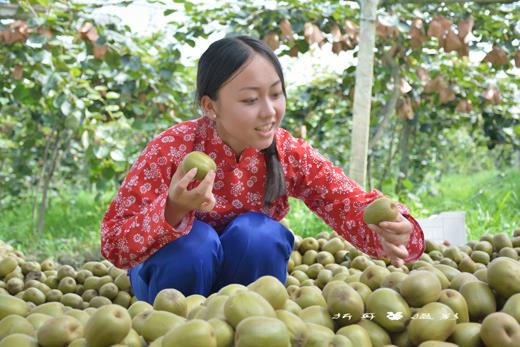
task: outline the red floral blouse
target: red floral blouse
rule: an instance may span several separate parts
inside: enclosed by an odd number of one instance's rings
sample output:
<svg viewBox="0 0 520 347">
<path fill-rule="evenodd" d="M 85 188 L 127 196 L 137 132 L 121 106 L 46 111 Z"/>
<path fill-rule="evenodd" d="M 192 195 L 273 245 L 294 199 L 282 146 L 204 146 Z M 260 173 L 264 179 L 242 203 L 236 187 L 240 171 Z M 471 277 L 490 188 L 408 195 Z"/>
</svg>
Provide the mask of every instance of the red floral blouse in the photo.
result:
<svg viewBox="0 0 520 347">
<path fill-rule="evenodd" d="M 366 192 L 355 182 L 347 177 L 341 168 L 335 166 L 303 140 L 295 138 L 286 130 L 279 128 L 275 136 L 279 158 L 284 172 L 288 194 L 279 198 L 268 208 L 263 206 L 266 172 L 266 161 L 263 153 L 253 148 L 245 148 L 237 162 L 234 152 L 218 135 L 213 120 L 204 117 L 179 123 L 166 130 L 150 142 L 132 167 L 108 209 L 101 223 L 101 251 L 103 256 L 119 268 L 129 268 L 141 263 L 166 244 L 190 232 L 195 218 L 212 225 L 218 233 L 236 216 L 249 211 L 260 211 L 279 221 L 289 212 L 288 195 L 303 200 L 308 207 L 341 236 L 366 253 L 373 256 L 382 256 L 382 249 L 377 235 L 370 230 L 362 219 L 363 208 L 382 194 L 378 191 Z M 213 191 L 216 201 L 215 209 L 206 213 L 191 211 L 175 229 L 165 221 L 164 212 L 171 178 L 186 154 L 195 150 L 205 152 L 215 161 L 217 168 Z M 408 262 L 419 258 L 424 250 L 424 235 L 419 225 L 404 205 L 400 205 L 401 213 L 409 219 L 415 227 L 407 247 L 409 254 Z"/>
</svg>

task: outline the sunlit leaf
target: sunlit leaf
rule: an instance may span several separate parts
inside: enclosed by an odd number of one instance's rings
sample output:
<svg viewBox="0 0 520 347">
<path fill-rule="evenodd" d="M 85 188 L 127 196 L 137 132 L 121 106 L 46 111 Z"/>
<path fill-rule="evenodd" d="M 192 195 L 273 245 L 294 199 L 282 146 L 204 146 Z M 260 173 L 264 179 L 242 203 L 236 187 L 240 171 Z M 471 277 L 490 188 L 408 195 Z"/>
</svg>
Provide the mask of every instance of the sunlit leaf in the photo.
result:
<svg viewBox="0 0 520 347">
<path fill-rule="evenodd" d="M 107 105 L 105 108 L 106 111 L 109 112 L 114 112 L 119 111 L 120 108 L 119 105 Z"/>
<path fill-rule="evenodd" d="M 120 98 L 120 94 L 116 92 L 110 91 L 106 94 L 106 98 L 109 99 L 118 99 Z"/>
<path fill-rule="evenodd" d="M 89 135 L 88 131 L 85 130 L 82 134 L 81 137 L 81 141 L 82 145 L 85 150 L 88 149 L 90 144 Z"/>
<path fill-rule="evenodd" d="M 113 149 L 110 153 L 110 156 L 113 160 L 118 161 L 124 161 L 125 159 L 125 157 L 122 151 L 118 149 L 114 150 Z"/>
<path fill-rule="evenodd" d="M 62 104 L 61 102 L 60 109 L 63 115 L 69 115 L 71 111 L 72 107 L 68 100 L 64 100 Z"/>
<path fill-rule="evenodd" d="M 41 48 L 46 41 L 47 41 L 47 37 L 43 35 L 35 34 L 31 35 L 30 35 L 26 42 L 26 43 L 29 47 L 36 48 Z"/>
<path fill-rule="evenodd" d="M 96 158 L 101 159 L 106 158 L 110 152 L 108 147 L 104 146 L 98 146 L 94 151 Z"/>
</svg>

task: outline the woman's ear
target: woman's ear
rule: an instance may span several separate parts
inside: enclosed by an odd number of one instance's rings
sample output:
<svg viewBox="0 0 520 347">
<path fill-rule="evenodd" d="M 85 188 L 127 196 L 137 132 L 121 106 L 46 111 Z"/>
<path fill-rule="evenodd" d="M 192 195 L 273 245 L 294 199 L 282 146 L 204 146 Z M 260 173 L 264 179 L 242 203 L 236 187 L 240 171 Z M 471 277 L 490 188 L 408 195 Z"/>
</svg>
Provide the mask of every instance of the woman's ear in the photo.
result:
<svg viewBox="0 0 520 347">
<path fill-rule="evenodd" d="M 213 120 L 216 120 L 215 103 L 209 96 L 205 95 L 201 97 L 201 106 L 203 113 L 203 115 Z"/>
</svg>

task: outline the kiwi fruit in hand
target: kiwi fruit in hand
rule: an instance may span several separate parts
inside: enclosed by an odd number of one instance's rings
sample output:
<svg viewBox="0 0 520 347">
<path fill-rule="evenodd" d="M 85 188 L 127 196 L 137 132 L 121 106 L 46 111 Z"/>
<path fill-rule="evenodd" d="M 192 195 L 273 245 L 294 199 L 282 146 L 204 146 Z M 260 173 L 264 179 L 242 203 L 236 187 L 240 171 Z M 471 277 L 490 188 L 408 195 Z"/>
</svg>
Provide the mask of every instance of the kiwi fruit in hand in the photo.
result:
<svg viewBox="0 0 520 347">
<path fill-rule="evenodd" d="M 363 214 L 363 218 L 366 224 L 378 224 L 384 221 L 393 221 L 397 220 L 399 214 L 399 210 L 396 202 L 390 199 L 385 197 L 381 197 L 376 199 L 368 205 L 366 207 Z"/>
<path fill-rule="evenodd" d="M 188 154 L 183 160 L 181 164 L 183 171 L 186 172 L 190 171 L 193 167 L 197 168 L 197 173 L 195 179 L 199 180 L 203 180 L 209 171 L 216 170 L 216 165 L 212 158 L 206 154 L 202 152 L 198 151 L 193 151 Z"/>
</svg>

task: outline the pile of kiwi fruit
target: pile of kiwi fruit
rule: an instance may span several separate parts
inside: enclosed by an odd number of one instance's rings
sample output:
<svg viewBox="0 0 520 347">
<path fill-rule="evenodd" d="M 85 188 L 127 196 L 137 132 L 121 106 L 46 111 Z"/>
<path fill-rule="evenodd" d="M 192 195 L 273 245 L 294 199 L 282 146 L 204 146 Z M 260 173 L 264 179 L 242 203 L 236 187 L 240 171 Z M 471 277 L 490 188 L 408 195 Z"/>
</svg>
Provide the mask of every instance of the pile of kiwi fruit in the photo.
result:
<svg viewBox="0 0 520 347">
<path fill-rule="evenodd" d="M 375 259 L 362 252 L 335 232 L 323 231 L 313 237 L 295 236 L 294 247 L 288 262 L 286 283 L 282 283 L 273 276 L 263 276 L 248 285 L 230 284 L 207 297 L 197 294 L 186 296 L 174 288 L 161 290 L 152 304 L 140 301 L 133 295 L 127 273 L 105 260 L 98 262 L 90 261 L 77 268 L 48 259 L 33 261 L 26 259 L 23 253 L 0 241 L 0 346 L 35 347 L 103 347 L 114 346 L 145 347 L 380 347 L 384 346 L 413 347 L 520 347 L 520 229 L 509 233 L 488 234 L 459 247 L 426 240 L 425 253 L 415 262 L 396 267 L 386 259 Z M 379 201 L 378 205 L 393 209 L 391 201 Z M 390 220 L 396 216 L 385 210 L 385 220 Z M 367 214 L 368 223 L 376 223 Z"/>
</svg>

